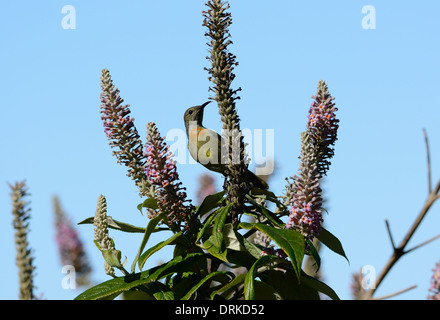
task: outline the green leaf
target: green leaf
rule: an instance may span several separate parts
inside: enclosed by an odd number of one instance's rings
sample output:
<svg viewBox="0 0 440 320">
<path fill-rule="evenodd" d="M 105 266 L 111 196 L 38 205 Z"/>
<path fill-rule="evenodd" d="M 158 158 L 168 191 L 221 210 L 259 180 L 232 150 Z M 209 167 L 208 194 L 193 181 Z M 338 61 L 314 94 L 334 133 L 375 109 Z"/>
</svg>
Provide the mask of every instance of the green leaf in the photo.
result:
<svg viewBox="0 0 440 320">
<path fill-rule="evenodd" d="M 206 231 L 210 226 L 212 222 L 216 217 L 216 214 L 212 214 L 209 218 L 204 224 L 203 227 L 199 230 L 196 241 L 195 240 L 196 244 L 200 246 L 199 244 L 198 244 L 200 240 L 205 233 Z"/>
<path fill-rule="evenodd" d="M 263 206 L 257 203 L 251 196 L 247 195 L 246 194 L 246 198 L 256 207 L 259 208 L 261 212 L 272 224 L 273 225 L 278 227 L 282 227 L 286 224 L 284 222 L 277 217 L 276 216 L 276 215 L 269 210 Z"/>
<path fill-rule="evenodd" d="M 212 300 L 213 298 L 214 300 L 215 295 L 225 292 L 234 287 L 241 284 L 244 280 L 246 275 L 246 273 L 240 273 L 231 281 L 224 286 L 217 290 L 212 292 L 210 296 Z"/>
<path fill-rule="evenodd" d="M 140 256 L 148 241 L 151 234 L 154 230 L 159 222 L 161 221 L 165 214 L 166 213 L 162 213 L 150 220 L 145 231 L 144 236 L 137 254 L 132 264 L 131 268 L 131 272 L 133 273 L 135 269 L 136 263 L 138 260 Z"/>
<path fill-rule="evenodd" d="M 227 254 L 228 252 L 226 248 L 218 247 L 212 242 L 212 235 L 210 238 L 206 240 L 203 244 L 203 248 L 208 251 L 211 255 L 225 262 L 229 263 L 229 261 L 227 259 Z"/>
<path fill-rule="evenodd" d="M 138 205 L 137 208 L 140 212 L 142 215 L 142 208 L 150 208 L 154 210 L 158 209 L 158 207 L 157 202 L 155 198 L 151 197 L 152 198 L 147 198 L 144 202 Z"/>
<path fill-rule="evenodd" d="M 222 271 L 215 271 L 217 272 L 213 272 L 207 275 L 199 282 L 192 288 L 191 288 L 185 296 L 180 299 L 183 300 L 189 300 L 194 293 L 206 282 L 209 280 L 212 280 L 212 278 L 216 278 L 223 277 L 229 278 L 228 275 L 230 276 L 231 273 L 230 272 Z"/>
<path fill-rule="evenodd" d="M 122 268 L 123 266 L 123 264 L 121 262 L 121 252 L 118 250 L 110 249 L 112 250 L 104 250 L 103 249 L 102 254 L 105 260 L 111 267 Z"/>
<path fill-rule="evenodd" d="M 262 198 L 266 200 L 268 200 L 274 203 L 278 206 L 284 207 L 284 204 L 279 201 L 274 193 L 268 190 L 259 189 L 257 188 L 253 188 L 251 191 L 252 195 L 257 198 Z"/>
<path fill-rule="evenodd" d="M 232 223 L 229 223 L 224 225 L 223 230 L 222 232 L 225 245 L 226 248 L 229 249 L 237 251 L 245 251 L 246 247 L 244 246 L 240 240 L 243 240 L 242 236 L 235 231 L 233 226 Z"/>
<path fill-rule="evenodd" d="M 161 266 L 154 268 L 155 270 L 151 277 L 152 280 L 155 281 L 168 276 L 175 273 L 186 274 L 191 274 L 206 269 L 206 256 L 202 253 L 189 253 L 184 257 L 178 256 L 167 263 L 161 265 Z"/>
<path fill-rule="evenodd" d="M 223 240 L 223 230 L 228 213 L 233 205 L 229 205 L 221 209 L 219 213 L 215 219 L 213 232 L 211 238 L 212 236 L 212 241 L 215 246 L 221 250 L 226 248 L 225 247 Z"/>
<path fill-rule="evenodd" d="M 107 225 L 109 228 L 125 232 L 134 233 L 143 233 L 145 232 L 145 228 L 143 228 L 135 226 L 112 219 L 112 217 L 111 216 L 107 216 Z M 78 225 L 81 224 L 93 224 L 94 222 L 94 217 L 90 217 L 78 223 Z"/>
<path fill-rule="evenodd" d="M 338 254 L 342 256 L 349 262 L 341 243 L 337 237 L 336 237 L 323 227 L 320 232 L 319 236 L 317 236 L 318 240 L 319 240 L 326 246 L 331 250 Z"/>
<path fill-rule="evenodd" d="M 156 300 L 174 300 L 174 294 L 168 286 L 160 282 L 155 281 L 157 282 L 151 282 L 147 284 L 147 288 L 151 291 L 153 295 Z"/>
<path fill-rule="evenodd" d="M 283 300 L 320 300 L 319 295 L 317 290 L 308 286 L 302 280 L 300 284 L 295 274 L 291 268 L 290 268 L 286 270 L 277 269 L 270 269 L 264 272 L 260 275 L 260 279 L 269 285 L 280 295 Z M 256 298 L 258 299 L 258 295 Z"/>
<path fill-rule="evenodd" d="M 232 205 L 231 204 L 224 207 L 220 208 L 205 222 L 203 226 L 199 232 L 195 243 L 204 249 L 208 249 L 198 244 L 199 241 L 209 228 L 214 220 L 214 225 L 211 231 L 210 242 L 209 240 L 210 245 L 216 245 L 219 249 L 222 245 L 223 241 L 223 236 L 222 231 L 224 227 L 227 215 Z"/>
<path fill-rule="evenodd" d="M 313 277 L 310 276 L 303 273 L 302 282 L 306 285 L 330 297 L 331 299 L 336 300 L 340 300 L 340 299 L 333 289 L 326 284 Z"/>
<path fill-rule="evenodd" d="M 203 243 L 203 249 L 205 249 L 212 255 L 223 261 L 228 262 L 227 257 L 227 252 L 226 245 L 224 240 L 223 231 L 228 214 L 232 205 L 232 204 L 226 206 L 219 209 L 217 214 L 214 219 L 214 224 L 212 230 L 211 236 Z"/>
<path fill-rule="evenodd" d="M 170 244 L 182 235 L 182 231 L 181 231 L 177 233 L 172 235 L 171 237 L 164 241 L 159 242 L 159 243 L 145 251 L 139 258 L 138 261 L 138 265 L 141 271 L 146 261 L 150 256 L 164 247 L 169 244 Z"/>
<path fill-rule="evenodd" d="M 316 268 L 315 273 L 319 271 L 321 263 L 321 259 L 318 251 L 313 244 L 313 242 L 309 240 L 307 240 L 308 245 L 309 245 L 311 257 L 312 257 L 316 264 Z"/>
<path fill-rule="evenodd" d="M 151 275 L 149 270 L 141 273 L 138 273 L 123 277 L 120 277 L 106 281 L 89 289 L 88 289 L 76 297 L 75 300 L 92 300 L 113 299 L 121 293 L 142 285 L 151 281 Z"/>
<path fill-rule="evenodd" d="M 255 291 L 254 284 L 255 272 L 256 274 L 258 268 L 264 265 L 274 258 L 273 256 L 269 255 L 265 255 L 257 260 L 252 266 L 250 270 L 248 272 L 245 277 L 244 284 L 244 291 L 245 299 L 248 300 L 255 300 Z"/>
<path fill-rule="evenodd" d="M 132 289 L 132 290 L 122 292 L 121 297 L 122 300 L 155 300 L 154 296 L 148 292 L 145 291 Z"/>
<path fill-rule="evenodd" d="M 254 282 L 254 286 L 255 296 L 253 300 L 282 300 L 282 297 L 279 292 L 275 291 L 277 290 L 267 283 L 262 281 L 257 281 L 257 280 Z"/>
<path fill-rule="evenodd" d="M 300 271 L 305 249 L 304 243 L 304 239 L 302 235 L 296 231 L 292 229 L 280 229 L 276 228 L 260 223 L 247 223 L 243 222 L 239 224 L 239 227 L 246 229 L 254 228 L 264 233 L 272 239 L 279 247 L 283 249 L 290 259 L 293 267 L 299 279 L 300 279 Z"/>
<path fill-rule="evenodd" d="M 246 249 L 249 253 L 252 256 L 256 259 L 259 259 L 261 256 L 261 250 L 256 246 L 252 243 L 250 242 L 245 238 L 243 238 L 243 243 Z"/>
<path fill-rule="evenodd" d="M 76 297 L 75 300 L 86 300 L 113 299 L 121 293 L 132 289 L 141 286 L 144 291 L 146 290 L 149 294 L 153 295 L 158 292 L 148 288 L 153 285 L 145 285 L 158 280 L 174 273 L 195 272 L 206 267 L 206 263 L 204 255 L 201 253 L 192 253 L 183 258 L 180 256 L 164 264 L 142 272 L 109 280 L 95 286 L 85 291 Z M 163 292 L 169 296 L 170 298 L 170 293 Z"/>
<path fill-rule="evenodd" d="M 219 205 L 219 201 L 222 199 L 225 194 L 225 191 L 222 191 L 211 195 L 209 195 L 204 199 L 202 203 L 197 210 L 195 215 L 198 217 L 202 217 L 203 215 L 217 207 Z"/>
</svg>

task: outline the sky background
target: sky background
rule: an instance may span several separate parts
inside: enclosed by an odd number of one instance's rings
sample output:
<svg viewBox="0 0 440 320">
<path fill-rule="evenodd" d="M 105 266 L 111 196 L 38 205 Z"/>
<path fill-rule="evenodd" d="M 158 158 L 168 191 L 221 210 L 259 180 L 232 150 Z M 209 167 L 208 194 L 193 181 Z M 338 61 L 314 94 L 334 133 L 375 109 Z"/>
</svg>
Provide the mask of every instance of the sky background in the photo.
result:
<svg viewBox="0 0 440 320">
<path fill-rule="evenodd" d="M 428 190 L 425 145 L 421 128 L 426 128 L 430 139 L 433 184 L 440 178 L 440 116 L 438 94 L 440 83 L 439 1 L 290 1 L 230 0 L 233 23 L 230 30 L 234 44 L 230 48 L 239 62 L 233 87 L 242 89 L 237 107 L 243 129 L 274 129 L 276 171 L 270 183 L 272 191 L 281 196 L 286 178 L 297 172 L 301 132 L 305 129 L 308 110 L 319 79 L 325 80 L 339 110 L 340 127 L 333 160 L 325 182 L 328 214 L 324 216 L 326 228 L 340 239 L 351 263 L 327 249 L 322 249 L 322 268 L 324 279 L 342 299 L 350 299 L 351 274 L 365 265 L 372 265 L 379 274 L 392 252 L 384 221 L 389 220 L 396 243 L 400 243 L 425 202 Z M 144 227 L 149 221 L 135 208 L 141 201 L 133 182 L 126 176 L 126 168 L 117 164 L 104 133 L 99 111 L 100 77 L 102 68 L 108 68 L 124 102 L 129 104 L 140 136 L 145 142 L 145 124 L 154 120 L 163 136 L 171 129 L 184 129 L 183 114 L 187 108 L 208 101 L 207 48 L 202 13 L 205 1 L 186 0 L 152 1 L 64 1 L 3 1 L 0 5 L 0 25 L 2 44 L 0 55 L 0 85 L 2 89 L 0 137 L 0 224 L 2 284 L 0 288 L 0 299 L 18 299 L 18 271 L 16 267 L 9 184 L 25 179 L 31 194 L 30 244 L 35 258 L 37 294 L 46 299 L 72 299 L 84 289 L 66 290 L 61 287 L 62 273 L 56 244 L 51 196 L 57 194 L 65 211 L 75 223 L 94 215 L 98 197 L 101 193 L 107 197 L 108 214 L 118 220 Z M 434 264 L 440 260 L 440 239 L 405 256 L 398 262 L 377 291 L 376 296 L 386 295 L 416 284 L 417 288 L 397 297 L 401 299 L 426 299 Z M 92 278 L 96 284 L 110 278 L 104 274 L 102 257 L 93 243 L 93 226 L 81 224 L 78 228 L 94 270 Z M 440 233 L 440 206 L 435 203 L 407 247 L 412 247 Z M 199 175 L 208 171 L 199 164 L 178 164 L 178 172 L 190 198 L 195 199 Z M 143 236 L 109 231 L 130 266 Z M 70 4 L 76 9 L 76 30 L 62 28 L 62 7 Z M 218 130 L 222 127 L 217 108 L 212 103 L 205 111 L 205 126 Z M 364 30 L 362 7 L 372 4 L 376 10 L 376 29 Z M 153 264 L 168 258 L 155 255 L 149 261 Z M 152 236 L 151 245 L 162 239 Z M 220 176 L 216 175 L 218 187 L 222 185 Z"/>
</svg>

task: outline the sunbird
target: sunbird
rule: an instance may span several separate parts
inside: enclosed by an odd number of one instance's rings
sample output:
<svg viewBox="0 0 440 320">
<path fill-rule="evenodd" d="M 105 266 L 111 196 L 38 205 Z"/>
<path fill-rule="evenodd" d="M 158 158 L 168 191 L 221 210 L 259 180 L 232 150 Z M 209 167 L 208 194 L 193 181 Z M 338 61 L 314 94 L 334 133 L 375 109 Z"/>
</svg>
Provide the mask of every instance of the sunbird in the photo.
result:
<svg viewBox="0 0 440 320">
<path fill-rule="evenodd" d="M 208 169 L 225 175 L 225 170 L 227 167 L 227 160 L 222 162 L 222 139 L 220 135 L 214 131 L 203 126 L 203 116 L 204 108 L 212 101 L 209 101 L 201 105 L 188 108 L 184 115 L 184 120 L 188 141 L 188 149 L 193 159 Z M 247 172 L 247 182 L 252 183 L 253 186 L 261 189 L 268 189 L 267 183 L 249 170 Z"/>
</svg>

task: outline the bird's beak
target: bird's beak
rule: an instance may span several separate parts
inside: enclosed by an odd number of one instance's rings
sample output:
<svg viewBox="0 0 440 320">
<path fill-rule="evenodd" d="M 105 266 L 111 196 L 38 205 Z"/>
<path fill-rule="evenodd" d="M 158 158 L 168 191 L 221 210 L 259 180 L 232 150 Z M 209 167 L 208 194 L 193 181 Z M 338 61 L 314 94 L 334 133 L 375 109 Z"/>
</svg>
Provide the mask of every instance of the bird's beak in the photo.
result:
<svg viewBox="0 0 440 320">
<path fill-rule="evenodd" d="M 205 102 L 205 103 L 201 105 L 201 108 L 203 108 L 207 106 L 208 104 L 212 102 L 213 101 L 209 101 Z"/>
</svg>

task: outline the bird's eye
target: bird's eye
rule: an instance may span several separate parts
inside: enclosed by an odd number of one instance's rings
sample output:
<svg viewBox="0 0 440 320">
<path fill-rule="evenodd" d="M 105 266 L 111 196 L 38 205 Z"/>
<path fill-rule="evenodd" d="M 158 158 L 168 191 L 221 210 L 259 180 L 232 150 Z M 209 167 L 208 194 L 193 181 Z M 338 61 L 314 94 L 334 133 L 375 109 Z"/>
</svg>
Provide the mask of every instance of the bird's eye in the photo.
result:
<svg viewBox="0 0 440 320">
<path fill-rule="evenodd" d="M 190 116 L 193 112 L 193 110 L 189 110 L 188 113 Z"/>
</svg>

